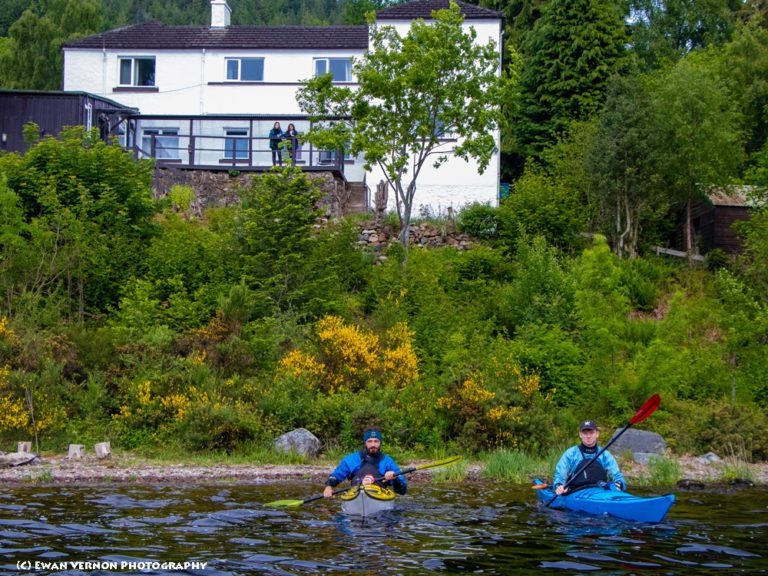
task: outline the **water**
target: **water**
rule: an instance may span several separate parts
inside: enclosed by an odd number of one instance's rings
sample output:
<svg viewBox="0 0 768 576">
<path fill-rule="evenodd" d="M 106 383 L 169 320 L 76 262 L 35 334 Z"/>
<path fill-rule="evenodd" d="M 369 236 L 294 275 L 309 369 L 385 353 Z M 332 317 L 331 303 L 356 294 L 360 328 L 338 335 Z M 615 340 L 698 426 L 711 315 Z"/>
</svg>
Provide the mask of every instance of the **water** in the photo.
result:
<svg viewBox="0 0 768 576">
<path fill-rule="evenodd" d="M 210 486 L 125 485 L 0 487 L 0 571 L 5 574 L 197 574 L 209 576 L 224 574 L 302 575 L 311 574 L 443 574 L 468 573 L 496 575 L 519 573 L 556 574 L 749 574 L 768 573 L 766 538 L 768 534 L 768 488 L 723 490 L 677 491 L 678 500 L 663 523 L 654 525 L 629 523 L 604 517 L 580 517 L 568 512 L 545 509 L 537 505 L 532 489 L 488 483 L 444 484 L 412 484 L 409 495 L 399 500 L 398 509 L 382 517 L 364 520 L 342 517 L 338 502 L 321 501 L 289 509 L 266 509 L 262 503 L 285 498 L 304 498 L 320 492 L 320 486 L 297 482 L 277 484 L 233 484 Z"/>
</svg>

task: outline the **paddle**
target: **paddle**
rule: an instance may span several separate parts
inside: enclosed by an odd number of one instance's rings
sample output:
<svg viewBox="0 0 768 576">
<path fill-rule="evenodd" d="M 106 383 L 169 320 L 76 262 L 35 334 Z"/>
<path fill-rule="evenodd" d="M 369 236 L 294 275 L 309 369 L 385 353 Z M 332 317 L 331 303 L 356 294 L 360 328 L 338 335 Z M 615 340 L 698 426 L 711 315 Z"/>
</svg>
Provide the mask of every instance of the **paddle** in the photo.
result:
<svg viewBox="0 0 768 576">
<path fill-rule="evenodd" d="M 654 394 L 646 401 L 630 420 L 628 424 L 619 431 L 597 454 L 593 459 L 586 460 L 584 465 L 579 467 L 571 476 L 571 479 L 566 482 L 562 487 L 567 488 L 576 477 L 587 469 L 593 462 L 597 461 L 602 454 L 611 445 L 627 430 L 633 425 L 644 420 L 648 417 L 657 409 L 660 404 L 660 395 Z M 547 508 L 560 496 L 556 494 L 546 505 Z"/>
<path fill-rule="evenodd" d="M 458 463 L 462 458 L 462 456 L 454 456 L 449 458 L 404 469 L 394 475 L 396 476 L 405 475 L 420 470 L 448 466 Z M 294 507 L 322 499 L 325 495 L 322 494 L 302 500 L 280 500 L 264 504 L 264 506 L 277 507 Z M 333 491 L 333 495 L 349 491 L 356 486 L 349 486 L 344 488 L 338 489 Z M 374 479 L 374 482 L 382 481 L 386 477 L 382 476 Z"/>
</svg>

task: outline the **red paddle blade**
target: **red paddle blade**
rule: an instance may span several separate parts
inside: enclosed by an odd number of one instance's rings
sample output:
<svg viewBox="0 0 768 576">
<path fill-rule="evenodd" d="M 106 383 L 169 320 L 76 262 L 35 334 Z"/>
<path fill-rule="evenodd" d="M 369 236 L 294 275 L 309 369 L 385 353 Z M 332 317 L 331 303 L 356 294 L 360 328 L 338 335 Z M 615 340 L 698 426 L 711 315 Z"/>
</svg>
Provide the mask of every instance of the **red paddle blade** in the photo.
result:
<svg viewBox="0 0 768 576">
<path fill-rule="evenodd" d="M 659 394 L 655 394 L 649 398 L 630 420 L 628 424 L 633 425 L 642 421 L 651 415 L 659 406 L 661 400 Z"/>
</svg>

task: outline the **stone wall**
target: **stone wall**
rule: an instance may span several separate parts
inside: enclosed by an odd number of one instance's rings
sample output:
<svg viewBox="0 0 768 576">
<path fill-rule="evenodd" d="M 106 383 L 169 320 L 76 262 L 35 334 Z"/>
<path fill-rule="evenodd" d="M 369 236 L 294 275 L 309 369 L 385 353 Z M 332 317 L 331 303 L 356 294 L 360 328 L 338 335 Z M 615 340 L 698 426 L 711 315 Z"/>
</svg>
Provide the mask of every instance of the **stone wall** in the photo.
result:
<svg viewBox="0 0 768 576">
<path fill-rule="evenodd" d="M 453 246 L 460 250 L 466 250 L 472 247 L 472 242 L 469 236 L 457 232 L 452 224 L 440 227 L 427 223 L 422 223 L 410 226 L 409 235 L 409 245 L 435 248 L 447 246 Z M 377 227 L 373 221 L 359 223 L 360 233 L 358 245 L 377 251 L 381 251 L 393 242 L 398 242 L 399 230 L 395 229 L 390 223 Z"/>
<path fill-rule="evenodd" d="M 253 178 L 262 174 L 255 172 L 193 170 L 180 169 L 170 166 L 162 166 L 156 170 L 153 186 L 153 195 L 157 198 L 166 197 L 173 185 L 186 185 L 193 189 L 195 197 L 191 207 L 192 212 L 201 216 L 204 208 L 232 206 L 239 203 L 238 189 L 251 187 Z M 324 194 L 327 214 L 335 214 L 338 209 L 339 198 L 343 198 L 344 181 L 334 176 L 331 171 L 325 172 L 309 172 L 305 173 Z"/>
</svg>

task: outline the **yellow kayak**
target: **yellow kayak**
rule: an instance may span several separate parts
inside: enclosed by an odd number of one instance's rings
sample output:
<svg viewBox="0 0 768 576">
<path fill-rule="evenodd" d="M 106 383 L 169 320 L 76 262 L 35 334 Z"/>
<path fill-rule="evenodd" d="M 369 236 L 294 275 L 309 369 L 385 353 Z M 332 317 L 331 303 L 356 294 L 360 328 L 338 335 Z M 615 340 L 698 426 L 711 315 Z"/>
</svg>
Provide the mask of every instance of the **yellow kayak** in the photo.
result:
<svg viewBox="0 0 768 576">
<path fill-rule="evenodd" d="M 395 502 L 395 494 L 393 490 L 389 488 L 384 488 L 374 484 L 369 486 L 357 486 L 344 493 L 341 497 L 342 505 L 342 512 L 347 515 L 368 516 L 393 509 Z"/>
</svg>

